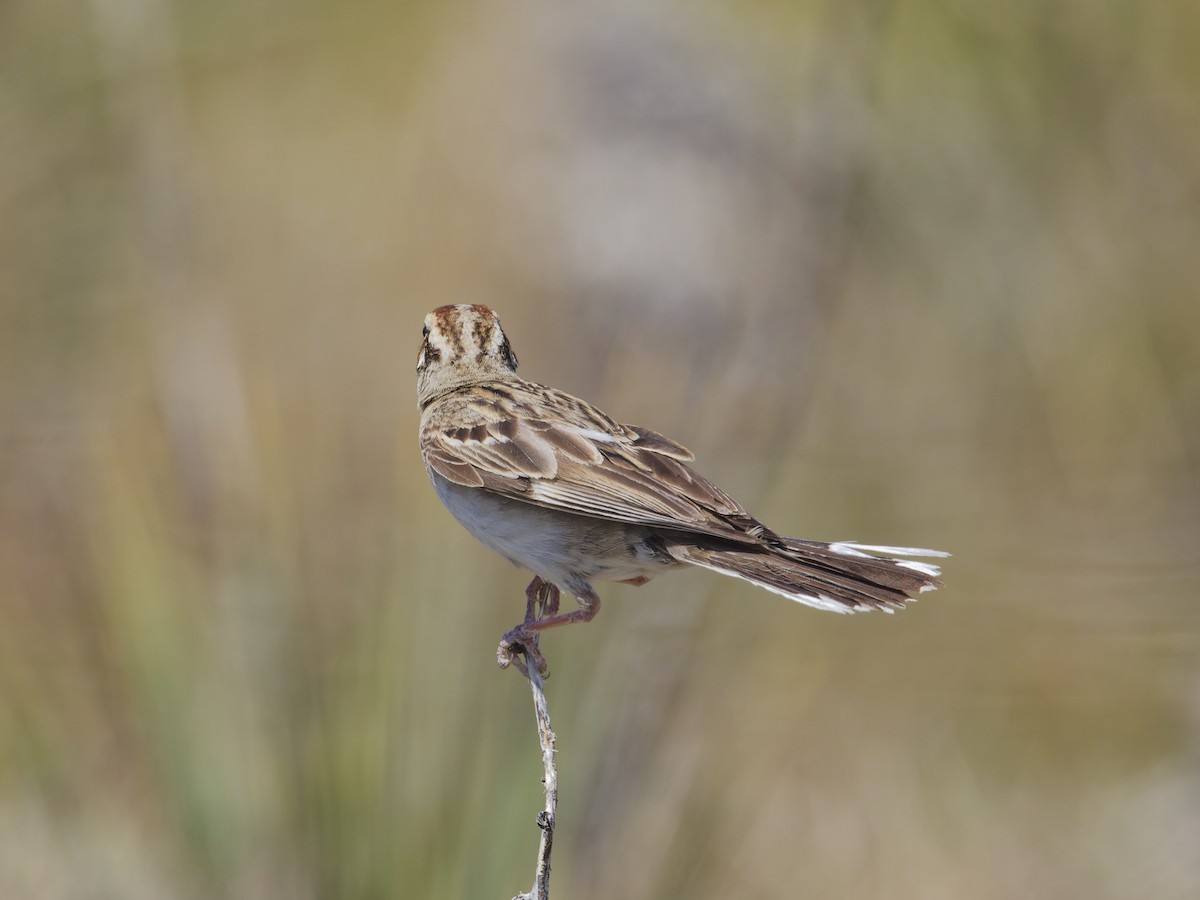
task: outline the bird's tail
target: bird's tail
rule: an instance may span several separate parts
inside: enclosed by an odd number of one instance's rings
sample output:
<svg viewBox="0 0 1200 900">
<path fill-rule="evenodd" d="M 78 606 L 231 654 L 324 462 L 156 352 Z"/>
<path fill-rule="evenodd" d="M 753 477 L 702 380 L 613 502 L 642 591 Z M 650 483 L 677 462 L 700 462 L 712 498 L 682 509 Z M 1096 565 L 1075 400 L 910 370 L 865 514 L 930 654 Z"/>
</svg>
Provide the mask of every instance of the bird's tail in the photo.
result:
<svg viewBox="0 0 1200 900">
<path fill-rule="evenodd" d="M 850 542 L 825 543 L 781 537 L 776 543 L 753 546 L 717 545 L 689 543 L 669 546 L 667 551 L 677 560 L 743 579 L 794 600 L 817 608 L 843 613 L 882 609 L 887 612 L 902 608 L 919 594 L 941 587 L 939 566 L 911 558 L 949 556 L 945 552 L 925 549 L 867 545 Z"/>
</svg>

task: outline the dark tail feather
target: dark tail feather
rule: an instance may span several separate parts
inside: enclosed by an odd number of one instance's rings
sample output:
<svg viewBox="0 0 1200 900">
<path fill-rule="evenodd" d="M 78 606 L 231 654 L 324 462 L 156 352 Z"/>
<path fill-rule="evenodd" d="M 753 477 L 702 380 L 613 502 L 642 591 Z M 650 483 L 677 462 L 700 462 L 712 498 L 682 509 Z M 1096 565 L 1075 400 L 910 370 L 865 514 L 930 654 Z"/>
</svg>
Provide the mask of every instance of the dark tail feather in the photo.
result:
<svg viewBox="0 0 1200 900">
<path fill-rule="evenodd" d="M 744 579 L 788 598 L 814 607 L 843 613 L 879 609 L 889 612 L 902 608 L 919 594 L 941 586 L 939 566 L 904 557 L 945 557 L 945 552 L 924 549 L 862 545 L 851 542 L 826 543 L 782 538 L 780 544 L 755 547 L 713 546 L 682 544 L 670 546 L 667 550 L 678 560 Z"/>
</svg>

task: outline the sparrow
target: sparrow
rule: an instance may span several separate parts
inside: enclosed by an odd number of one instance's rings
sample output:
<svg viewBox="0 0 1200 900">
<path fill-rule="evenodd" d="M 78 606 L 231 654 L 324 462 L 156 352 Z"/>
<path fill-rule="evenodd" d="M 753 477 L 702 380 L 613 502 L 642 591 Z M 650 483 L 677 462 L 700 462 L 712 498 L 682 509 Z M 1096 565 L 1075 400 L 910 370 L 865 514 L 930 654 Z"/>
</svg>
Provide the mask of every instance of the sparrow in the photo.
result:
<svg viewBox="0 0 1200 900">
<path fill-rule="evenodd" d="M 548 674 L 536 637 L 547 629 L 593 619 L 601 606 L 594 583 L 609 581 L 639 586 L 662 574 L 694 566 L 739 578 L 800 603 L 837 613 L 900 609 L 921 593 L 941 587 L 939 566 L 917 559 L 949 556 L 941 551 L 840 541 L 829 543 L 782 536 L 767 527 L 728 494 L 687 465 L 695 458 L 686 447 L 650 429 L 618 422 L 597 407 L 564 391 L 519 378 L 518 360 L 495 312 L 483 305 L 440 306 L 425 317 L 416 369 L 422 457 L 436 494 L 463 527 L 491 550 L 534 575 L 526 591 L 526 619 L 503 636 L 497 651 L 499 666 L 522 665 L 517 653 Z M 562 590 L 576 598 L 578 609 L 560 614 L 559 599 Z"/>
</svg>

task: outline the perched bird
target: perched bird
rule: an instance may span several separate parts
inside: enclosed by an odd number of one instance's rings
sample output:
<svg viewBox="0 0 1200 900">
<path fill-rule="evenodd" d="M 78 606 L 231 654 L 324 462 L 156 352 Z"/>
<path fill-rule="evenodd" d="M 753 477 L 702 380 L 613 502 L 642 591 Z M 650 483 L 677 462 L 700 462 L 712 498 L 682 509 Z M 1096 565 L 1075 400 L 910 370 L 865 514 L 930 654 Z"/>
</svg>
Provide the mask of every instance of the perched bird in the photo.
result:
<svg viewBox="0 0 1200 900">
<path fill-rule="evenodd" d="M 496 654 L 503 668 L 520 652 L 546 674 L 536 635 L 547 628 L 592 620 L 601 605 L 593 582 L 614 581 L 638 586 L 663 573 L 692 565 L 734 576 L 813 607 L 838 612 L 899 609 L 918 594 L 941 586 L 939 567 L 909 558 L 947 556 L 941 551 L 840 542 L 828 543 L 783 537 L 766 527 L 729 495 L 685 464 L 695 457 L 685 447 L 649 429 L 619 423 L 594 406 L 568 393 L 519 378 L 517 359 L 494 311 L 482 305 L 443 306 L 426 315 L 417 365 L 421 452 L 435 491 L 456 519 L 483 544 L 535 576 L 527 590 L 527 620 L 504 635 Z M 559 589 L 576 597 L 578 610 L 558 613 Z"/>
</svg>

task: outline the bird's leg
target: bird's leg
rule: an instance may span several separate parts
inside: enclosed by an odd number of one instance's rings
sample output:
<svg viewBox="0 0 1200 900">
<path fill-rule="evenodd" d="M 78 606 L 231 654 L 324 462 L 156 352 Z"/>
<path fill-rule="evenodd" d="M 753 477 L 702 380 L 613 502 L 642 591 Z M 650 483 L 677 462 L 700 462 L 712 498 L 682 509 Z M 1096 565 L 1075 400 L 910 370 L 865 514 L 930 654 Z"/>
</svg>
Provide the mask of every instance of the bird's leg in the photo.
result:
<svg viewBox="0 0 1200 900">
<path fill-rule="evenodd" d="M 541 619 L 554 616 L 559 609 L 560 592 L 557 586 L 535 576 L 526 589 L 526 613 L 524 622 L 505 634 L 497 649 L 497 660 L 500 667 L 505 669 L 512 663 L 528 678 L 528 673 L 524 663 L 517 657 L 523 653 L 527 660 L 533 661 L 543 678 L 548 674 L 548 666 L 539 649 L 537 636 L 529 627 Z"/>
<path fill-rule="evenodd" d="M 548 676 L 548 666 L 538 647 L 538 637 L 540 632 L 550 628 L 581 622 L 586 622 L 594 618 L 600 607 L 600 599 L 590 586 L 575 596 L 580 608 L 570 613 L 559 614 L 560 591 L 556 585 L 535 577 L 527 588 L 527 611 L 525 621 L 504 635 L 497 650 L 497 659 L 501 668 L 507 668 L 509 664 L 514 664 L 525 674 L 524 666 L 515 654 L 523 651 L 528 661 L 533 661 L 542 677 Z"/>
<path fill-rule="evenodd" d="M 543 588 L 538 594 L 540 605 L 537 615 L 531 620 L 527 614 L 527 622 L 543 620 L 557 615 L 560 607 L 560 590 L 555 584 L 542 581 Z"/>
<path fill-rule="evenodd" d="M 549 615 L 524 624 L 520 628 L 536 637 L 538 633 L 547 629 L 572 624 L 578 622 L 587 622 L 592 620 L 598 612 L 600 605 L 600 598 L 589 587 L 586 593 L 575 595 L 579 608 L 571 613 L 557 614 L 557 597 L 552 605 L 547 607 L 547 612 L 552 608 L 554 612 Z"/>
<path fill-rule="evenodd" d="M 556 585 L 535 576 L 526 589 L 526 616 L 523 624 L 528 625 L 546 618 L 552 617 L 557 614 L 560 602 L 560 590 Z"/>
</svg>

